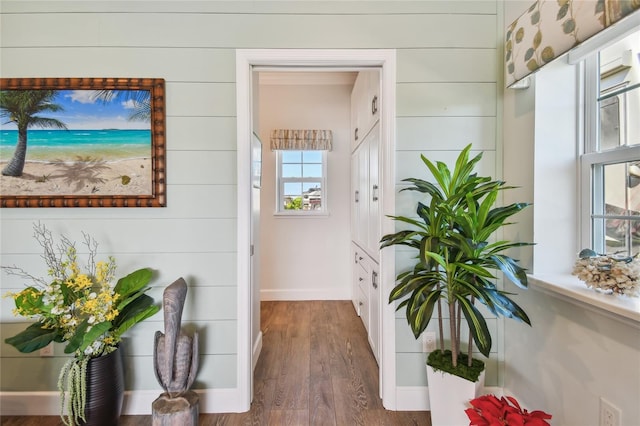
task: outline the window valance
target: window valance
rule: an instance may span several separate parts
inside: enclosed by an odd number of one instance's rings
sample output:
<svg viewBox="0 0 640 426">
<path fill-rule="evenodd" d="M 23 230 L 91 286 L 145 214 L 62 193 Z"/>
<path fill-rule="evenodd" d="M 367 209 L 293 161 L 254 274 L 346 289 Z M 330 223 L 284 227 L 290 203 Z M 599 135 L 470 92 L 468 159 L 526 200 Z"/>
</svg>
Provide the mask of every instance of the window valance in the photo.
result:
<svg viewBox="0 0 640 426">
<path fill-rule="evenodd" d="M 274 129 L 271 135 L 271 150 L 323 150 L 332 151 L 332 130 L 303 130 L 281 129 Z"/>
<path fill-rule="evenodd" d="M 640 13 L 640 0 L 536 0 L 528 10 L 506 28 L 505 45 L 505 77 L 507 88 L 512 85 L 596 34 L 629 15 Z"/>
</svg>

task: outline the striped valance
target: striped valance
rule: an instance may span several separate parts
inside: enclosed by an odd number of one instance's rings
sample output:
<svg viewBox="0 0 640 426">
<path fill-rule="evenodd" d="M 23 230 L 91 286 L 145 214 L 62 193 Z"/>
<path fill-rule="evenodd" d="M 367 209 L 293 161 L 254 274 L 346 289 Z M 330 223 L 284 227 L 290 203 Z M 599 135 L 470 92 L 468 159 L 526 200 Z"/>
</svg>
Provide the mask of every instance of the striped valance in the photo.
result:
<svg viewBox="0 0 640 426">
<path fill-rule="evenodd" d="M 280 129 L 274 129 L 271 135 L 271 150 L 325 150 L 330 151 L 332 148 L 332 130 L 302 130 Z"/>
<path fill-rule="evenodd" d="M 591 37 L 630 14 L 640 12 L 640 0 L 538 0 L 506 29 L 505 46 L 505 76 L 507 88 Z"/>
</svg>

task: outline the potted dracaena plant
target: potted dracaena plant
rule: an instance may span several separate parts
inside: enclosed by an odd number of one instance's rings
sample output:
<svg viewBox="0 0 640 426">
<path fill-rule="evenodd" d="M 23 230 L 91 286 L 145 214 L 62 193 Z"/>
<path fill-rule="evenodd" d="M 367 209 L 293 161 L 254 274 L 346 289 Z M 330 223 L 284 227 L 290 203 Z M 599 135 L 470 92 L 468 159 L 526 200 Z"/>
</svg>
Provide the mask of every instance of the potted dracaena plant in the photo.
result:
<svg viewBox="0 0 640 426">
<path fill-rule="evenodd" d="M 427 362 L 430 402 L 433 425 L 451 424 L 451 410 L 459 411 L 461 424 L 468 422 L 464 414 L 465 404 L 476 395 L 464 397 L 459 408 L 445 408 L 443 415 L 447 423 L 438 419 L 438 396 L 449 401 L 453 395 L 434 389 L 436 378 L 430 375 L 436 371 L 450 373 L 452 379 L 471 384 L 473 394 L 478 391 L 479 378 L 484 371 L 484 362 L 472 357 L 474 342 L 481 354 L 488 358 L 492 345 L 491 335 L 483 314 L 476 306 L 478 302 L 483 305 L 494 315 L 517 319 L 531 325 L 528 316 L 496 283 L 494 272 L 501 271 L 508 279 L 521 288 L 527 288 L 527 276 L 516 260 L 504 254 L 507 249 L 529 245 L 529 243 L 495 240 L 496 232 L 506 225 L 509 218 L 527 207 L 529 203 L 518 203 L 495 207 L 500 191 L 510 188 L 502 181 L 479 176 L 473 170 L 482 157 L 482 153 L 470 159 L 471 144 L 460 152 L 453 170 L 441 162 L 434 163 L 422 155 L 422 160 L 433 176 L 435 183 L 417 178 L 404 179 L 412 185 L 402 190 L 417 191 L 428 196 L 427 201 L 417 203 L 417 219 L 401 216 L 391 216 L 394 220 L 407 224 L 408 228 L 384 236 L 381 241 L 382 248 L 394 245 L 407 246 L 417 251 L 415 263 L 410 270 L 400 273 L 389 297 L 389 303 L 398 302 L 397 310 L 404 308 L 409 325 L 416 339 L 426 330 L 433 318 L 437 319 L 439 334 L 439 348 L 429 354 Z M 463 317 L 469 330 L 469 339 L 466 354 L 461 351 L 461 331 Z M 445 322 L 448 318 L 448 348 L 445 347 Z M 440 373 L 438 377 L 449 376 Z"/>
</svg>

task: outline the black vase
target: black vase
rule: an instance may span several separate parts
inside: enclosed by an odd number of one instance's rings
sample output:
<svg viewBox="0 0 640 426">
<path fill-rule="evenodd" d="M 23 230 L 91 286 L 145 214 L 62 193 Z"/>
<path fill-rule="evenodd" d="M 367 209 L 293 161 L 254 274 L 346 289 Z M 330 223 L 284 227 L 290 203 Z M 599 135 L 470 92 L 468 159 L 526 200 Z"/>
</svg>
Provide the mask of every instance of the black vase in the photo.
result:
<svg viewBox="0 0 640 426">
<path fill-rule="evenodd" d="M 124 390 L 124 377 L 122 353 L 121 348 L 107 355 L 92 359 L 88 362 L 86 381 L 87 390 L 85 410 L 85 415 L 86 421 L 84 424 L 88 426 L 112 426 L 117 425 L 121 412 L 123 402 Z"/>
</svg>

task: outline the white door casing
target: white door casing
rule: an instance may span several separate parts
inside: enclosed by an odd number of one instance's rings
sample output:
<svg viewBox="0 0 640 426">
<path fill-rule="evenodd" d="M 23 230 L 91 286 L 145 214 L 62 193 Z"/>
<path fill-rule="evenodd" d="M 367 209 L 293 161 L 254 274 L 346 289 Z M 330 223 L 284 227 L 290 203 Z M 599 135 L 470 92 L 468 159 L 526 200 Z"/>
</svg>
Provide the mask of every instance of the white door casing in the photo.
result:
<svg viewBox="0 0 640 426">
<path fill-rule="evenodd" d="M 392 49 L 364 49 L 360 50 L 342 49 L 238 49 L 236 54 L 237 136 L 237 335 L 237 386 L 240 399 L 235 411 L 249 411 L 252 397 L 253 365 L 252 318 L 251 257 L 251 222 L 252 218 L 251 195 L 251 150 L 252 122 L 252 68 L 257 67 L 272 67 L 293 68 L 325 72 L 329 68 L 354 69 L 378 66 L 381 70 L 381 147 L 379 155 L 382 161 L 380 181 L 380 193 L 382 221 L 381 229 L 382 235 L 394 232 L 394 223 L 386 216 L 395 214 L 395 116 L 396 52 Z M 394 304 L 383 303 L 381 311 L 380 384 L 380 393 L 385 409 L 396 410 L 395 313 Z M 383 301 L 395 285 L 395 255 L 393 250 L 383 250 L 380 254 L 380 282 Z"/>
</svg>

